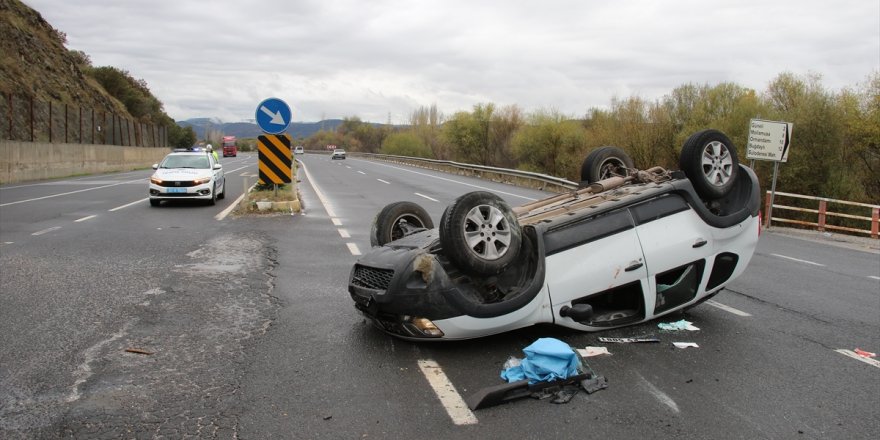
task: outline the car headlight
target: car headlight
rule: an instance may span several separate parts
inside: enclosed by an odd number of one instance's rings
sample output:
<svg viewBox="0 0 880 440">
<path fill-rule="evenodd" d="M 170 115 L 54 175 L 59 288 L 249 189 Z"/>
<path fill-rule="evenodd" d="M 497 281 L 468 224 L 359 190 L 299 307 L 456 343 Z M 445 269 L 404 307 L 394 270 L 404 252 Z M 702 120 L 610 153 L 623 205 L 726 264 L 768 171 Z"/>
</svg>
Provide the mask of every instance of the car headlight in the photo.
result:
<svg viewBox="0 0 880 440">
<path fill-rule="evenodd" d="M 163 182 L 163 180 L 156 177 L 151 177 L 150 182 L 157 185 L 161 185 Z"/>
<path fill-rule="evenodd" d="M 210 177 L 206 177 L 204 178 L 200 178 L 196 179 L 193 181 L 195 185 L 199 185 L 207 183 L 211 181 L 211 179 Z"/>
</svg>

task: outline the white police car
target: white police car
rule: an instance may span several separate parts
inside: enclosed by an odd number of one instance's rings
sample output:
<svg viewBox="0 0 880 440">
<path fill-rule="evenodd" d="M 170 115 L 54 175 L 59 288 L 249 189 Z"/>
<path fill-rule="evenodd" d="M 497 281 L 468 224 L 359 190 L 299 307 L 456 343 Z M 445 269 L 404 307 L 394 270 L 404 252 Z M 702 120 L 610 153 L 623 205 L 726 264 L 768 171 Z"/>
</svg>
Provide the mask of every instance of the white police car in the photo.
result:
<svg viewBox="0 0 880 440">
<path fill-rule="evenodd" d="M 149 194 L 151 206 L 159 206 L 162 200 L 174 200 L 189 199 L 204 200 L 213 205 L 217 199 L 225 198 L 225 176 L 221 165 L 209 150 L 200 148 L 176 149 L 165 157 L 161 163 L 151 166 L 156 172 L 150 177 Z"/>
</svg>

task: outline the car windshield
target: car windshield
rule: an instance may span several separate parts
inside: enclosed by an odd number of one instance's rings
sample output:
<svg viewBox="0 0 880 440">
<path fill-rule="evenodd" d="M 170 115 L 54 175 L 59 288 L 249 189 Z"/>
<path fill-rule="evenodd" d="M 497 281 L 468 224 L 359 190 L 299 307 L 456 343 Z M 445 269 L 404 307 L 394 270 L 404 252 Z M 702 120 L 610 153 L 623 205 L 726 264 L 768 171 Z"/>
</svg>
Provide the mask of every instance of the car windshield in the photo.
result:
<svg viewBox="0 0 880 440">
<path fill-rule="evenodd" d="M 344 153 L 344 150 L 340 149 L 336 149 L 335 151 L 334 149 L 334 153 Z"/>
<path fill-rule="evenodd" d="M 206 155 L 173 155 L 165 158 L 160 168 L 185 168 L 208 169 L 210 168 L 209 160 Z"/>
</svg>

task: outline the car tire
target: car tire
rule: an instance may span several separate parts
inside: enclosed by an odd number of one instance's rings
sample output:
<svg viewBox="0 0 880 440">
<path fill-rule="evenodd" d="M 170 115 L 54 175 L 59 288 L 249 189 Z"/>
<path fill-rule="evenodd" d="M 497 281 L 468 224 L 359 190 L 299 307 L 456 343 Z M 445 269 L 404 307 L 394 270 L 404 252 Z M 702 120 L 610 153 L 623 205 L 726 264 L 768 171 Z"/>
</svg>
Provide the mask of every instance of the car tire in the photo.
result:
<svg viewBox="0 0 880 440">
<path fill-rule="evenodd" d="M 212 193 L 211 197 L 208 201 L 208 204 L 212 206 L 215 205 L 218 197 L 217 194 L 216 187 L 215 187 L 213 188 L 212 189 Z"/>
<path fill-rule="evenodd" d="M 623 150 L 618 147 L 612 146 L 603 146 L 592 151 L 585 159 L 581 168 L 581 181 L 592 183 L 614 176 L 626 176 L 629 170 L 635 169 L 633 160 Z"/>
<path fill-rule="evenodd" d="M 161 201 L 162 200 L 156 199 L 150 199 L 149 201 L 151 206 L 154 207 L 156 207 L 160 205 Z"/>
<path fill-rule="evenodd" d="M 217 195 L 217 199 L 225 199 L 225 194 L 226 196 L 225 189 L 225 177 L 222 185 L 220 193 Z"/>
<path fill-rule="evenodd" d="M 370 240 L 371 246 L 376 247 L 382 246 L 388 243 L 406 236 L 406 229 L 400 224 L 403 222 L 415 227 L 430 229 L 434 228 L 433 222 L 429 214 L 422 207 L 415 203 L 411 202 L 402 201 L 389 204 L 377 213 L 372 223 L 370 234 Z"/>
<path fill-rule="evenodd" d="M 462 195 L 446 208 L 440 222 L 439 235 L 441 245 L 446 256 L 463 271 L 472 275 L 489 276 L 500 273 L 517 258 L 522 241 L 521 228 L 513 212 L 507 203 L 495 194 L 482 191 L 476 191 Z"/>
<path fill-rule="evenodd" d="M 727 195 L 733 189 L 739 170 L 739 164 L 736 149 L 730 139 L 723 133 L 717 130 L 711 129 L 695 133 L 686 140 L 681 151 L 679 165 L 681 169 L 689 179 L 697 192 L 703 198 L 709 200 L 721 198 Z"/>
</svg>

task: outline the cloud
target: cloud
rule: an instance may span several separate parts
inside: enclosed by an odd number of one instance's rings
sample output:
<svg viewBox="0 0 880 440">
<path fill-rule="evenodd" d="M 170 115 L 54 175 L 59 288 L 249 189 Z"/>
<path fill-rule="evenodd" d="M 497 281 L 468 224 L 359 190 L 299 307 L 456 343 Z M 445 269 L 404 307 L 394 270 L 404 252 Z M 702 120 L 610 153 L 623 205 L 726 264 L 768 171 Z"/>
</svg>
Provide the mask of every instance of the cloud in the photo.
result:
<svg viewBox="0 0 880 440">
<path fill-rule="evenodd" d="M 285 99 L 294 109 L 294 119 L 301 121 L 358 116 L 365 120 L 403 122 L 414 108 L 435 103 L 446 114 L 469 109 L 476 103 L 516 104 L 527 111 L 551 107 L 569 115 L 583 115 L 590 107 L 607 106 L 613 97 L 639 96 L 655 100 L 682 84 L 731 81 L 760 91 L 781 72 L 822 74 L 825 86 L 834 89 L 855 85 L 880 68 L 880 3 L 860 0 L 824 1 L 724 0 L 709 3 L 689 0 L 608 2 L 604 1 L 374 1 L 265 1 L 257 3 L 223 0 L 203 1 L 28 0 L 27 4 L 68 35 L 69 47 L 87 52 L 96 65 L 114 65 L 146 80 L 173 118 L 218 117 L 229 122 L 252 118 L 257 104 L 270 95 Z"/>
</svg>

